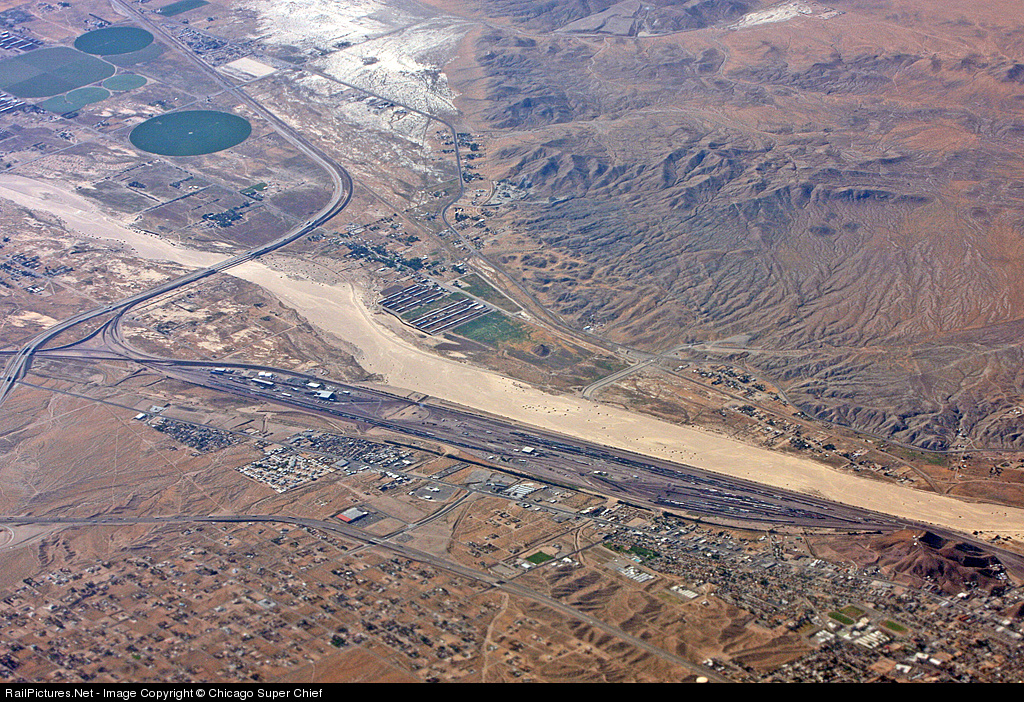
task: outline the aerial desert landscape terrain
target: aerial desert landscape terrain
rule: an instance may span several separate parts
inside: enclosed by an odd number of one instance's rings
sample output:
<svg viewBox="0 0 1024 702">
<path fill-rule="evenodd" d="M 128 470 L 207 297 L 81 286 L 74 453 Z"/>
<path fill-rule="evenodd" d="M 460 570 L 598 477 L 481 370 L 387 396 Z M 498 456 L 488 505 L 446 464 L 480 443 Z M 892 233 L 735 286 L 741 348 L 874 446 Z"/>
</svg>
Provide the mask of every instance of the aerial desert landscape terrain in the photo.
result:
<svg viewBox="0 0 1024 702">
<path fill-rule="evenodd" d="M 939 0 L 355 0 L 71 0 L 51 3 L 2 0 L 0 7 L 0 662 L 3 683 L 290 683 L 310 689 L 338 682 L 1019 681 L 1024 675 L 1024 295 L 1024 20 L 1016 3 Z"/>
</svg>

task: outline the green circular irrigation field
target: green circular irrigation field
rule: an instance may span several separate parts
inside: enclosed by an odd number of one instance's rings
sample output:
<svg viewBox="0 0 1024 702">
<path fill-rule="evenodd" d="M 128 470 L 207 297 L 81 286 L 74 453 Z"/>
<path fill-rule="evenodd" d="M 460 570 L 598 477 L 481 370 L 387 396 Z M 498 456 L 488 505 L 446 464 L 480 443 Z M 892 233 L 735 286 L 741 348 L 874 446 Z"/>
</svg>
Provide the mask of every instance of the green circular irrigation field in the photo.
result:
<svg viewBox="0 0 1024 702">
<path fill-rule="evenodd" d="M 38 106 L 49 111 L 61 114 L 79 110 L 89 104 L 102 101 L 110 96 L 110 92 L 102 88 L 89 86 L 70 91 L 64 95 L 56 96 L 42 102 Z"/>
<path fill-rule="evenodd" d="M 23 99 L 50 98 L 38 104 L 44 109 L 62 114 L 75 111 L 87 105 L 110 97 L 110 91 L 122 92 L 140 87 L 148 82 L 144 77 L 128 73 L 115 76 L 115 66 L 96 56 L 138 55 L 154 44 L 153 35 L 142 29 L 124 26 L 104 28 L 83 34 L 76 39 L 74 49 L 67 47 L 52 47 L 42 48 L 0 61 L 0 89 Z M 90 85 L 102 81 L 103 88 Z"/>
<path fill-rule="evenodd" d="M 94 57 L 67 47 L 39 48 L 0 62 L 0 89 L 22 98 L 49 97 L 108 78 L 115 73 L 115 66 Z"/>
<path fill-rule="evenodd" d="M 182 111 L 155 117 L 135 127 L 129 135 L 130 142 L 143 151 L 168 156 L 192 156 L 213 153 L 233 147 L 248 138 L 252 132 L 251 124 L 244 118 L 227 113 L 215 111 Z"/>
<path fill-rule="evenodd" d="M 141 87 L 147 83 L 147 79 L 140 75 L 128 73 L 125 73 L 108 78 L 102 83 L 103 87 L 116 92 L 123 92 Z"/>
<path fill-rule="evenodd" d="M 105 56 L 123 54 L 138 51 L 150 45 L 154 40 L 153 35 L 147 31 L 140 28 L 123 26 L 124 27 L 108 27 L 91 31 L 78 37 L 74 43 L 74 47 L 80 51 L 88 54 Z"/>
</svg>

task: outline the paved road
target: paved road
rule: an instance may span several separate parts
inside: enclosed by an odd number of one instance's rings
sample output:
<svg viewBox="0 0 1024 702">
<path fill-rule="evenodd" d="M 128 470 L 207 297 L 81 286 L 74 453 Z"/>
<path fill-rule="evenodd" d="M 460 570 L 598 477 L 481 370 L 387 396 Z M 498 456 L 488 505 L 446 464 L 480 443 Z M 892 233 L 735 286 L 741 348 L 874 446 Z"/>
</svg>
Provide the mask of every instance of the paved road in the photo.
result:
<svg viewBox="0 0 1024 702">
<path fill-rule="evenodd" d="M 261 115 L 281 136 L 323 168 L 331 177 L 334 189 L 330 201 L 309 220 L 268 243 L 117 302 L 86 310 L 37 336 L 9 357 L 0 380 L 0 406 L 25 374 L 36 354 L 73 355 L 82 358 L 126 358 L 184 381 L 246 397 L 375 426 L 415 440 L 435 441 L 505 461 L 515 471 L 571 486 L 582 484 L 622 497 L 739 520 L 793 525 L 890 528 L 900 523 L 888 517 L 705 472 L 690 466 L 677 465 L 611 449 L 435 403 L 421 403 L 371 387 L 331 383 L 353 395 L 341 403 L 324 403 L 294 392 L 292 397 L 256 388 L 247 380 L 236 382 L 242 371 L 263 370 L 286 376 L 288 371 L 234 363 L 232 378 L 210 375 L 213 364 L 153 358 L 128 347 L 121 336 L 118 322 L 126 311 L 143 302 L 274 251 L 313 231 L 347 206 L 352 196 L 353 182 L 346 170 L 303 139 L 297 132 L 193 54 L 173 36 L 122 0 L 111 0 L 136 21 L 177 48 L 198 68 Z M 162 523 L 206 521 L 235 522 L 284 522 L 341 534 L 541 603 L 703 676 L 725 679 L 586 614 L 522 586 L 361 531 L 346 524 L 272 515 L 236 515 L 232 516 L 108 517 L 82 520 L 0 516 L 0 523 L 101 524 Z M 105 349 L 87 349 L 80 344 L 42 352 L 43 347 L 57 336 L 79 324 L 106 316 L 110 317 L 90 338 L 100 337 Z M 396 419 L 393 414 L 408 407 L 425 410 L 414 418 Z M 459 198 L 464 191 L 457 145 L 456 158 L 460 173 Z M 431 115 L 425 115 L 446 125 L 458 141 L 454 126 Z M 448 226 L 447 209 L 457 197 L 446 204 L 441 217 Z M 592 338 L 591 342 L 610 349 L 605 341 Z M 559 320 L 551 318 L 547 321 L 566 330 Z M 514 280 L 524 295 L 533 296 Z M 493 264 L 471 248 L 485 263 Z M 621 373 L 636 372 L 637 365 Z"/>
<path fill-rule="evenodd" d="M 91 337 L 88 347 L 73 346 L 42 352 L 45 356 L 106 359 L 121 356 L 171 378 L 253 400 L 268 402 L 387 431 L 415 444 L 425 442 L 458 448 L 519 473 L 571 488 L 585 486 L 598 492 L 657 508 L 666 508 L 762 526 L 826 527 L 852 529 L 884 529 L 906 524 L 895 518 L 797 493 L 789 492 L 679 464 L 606 447 L 429 399 L 415 400 L 376 386 L 328 381 L 336 391 L 336 401 L 320 400 L 304 383 L 327 383 L 323 377 L 252 364 L 160 359 L 137 352 L 120 336 L 119 317 L 109 321 Z M 272 373 L 275 379 L 272 388 L 252 382 L 257 372 Z"/>
<path fill-rule="evenodd" d="M 275 515 L 234 515 L 202 516 L 176 515 L 157 517 L 128 517 L 54 518 L 23 516 L 0 516 L 0 524 L 25 525 L 31 524 L 76 525 L 89 526 L 110 525 L 206 523 L 286 523 L 335 534 L 386 550 L 402 557 L 445 570 L 463 578 L 539 603 L 573 619 L 580 621 L 697 675 L 719 682 L 731 682 L 715 671 L 693 663 L 577 609 L 519 584 L 482 571 L 368 533 L 356 527 L 339 522 Z"/>
<path fill-rule="evenodd" d="M 31 340 L 9 358 L 0 377 L 0 407 L 6 401 L 17 382 L 23 377 L 30 366 L 34 354 L 53 338 L 82 323 L 116 312 L 121 313 L 138 304 L 279 249 L 309 233 L 335 216 L 349 204 L 353 191 L 353 182 L 349 173 L 342 167 L 308 142 L 292 128 L 203 61 L 172 35 L 121 0 L 111 1 L 151 31 L 178 47 L 183 55 L 198 69 L 248 105 L 264 118 L 277 133 L 320 166 L 331 178 L 333 189 L 332 197 L 325 206 L 308 220 L 272 241 L 208 267 L 193 272 L 122 300 L 82 312 L 48 329 Z"/>
<path fill-rule="evenodd" d="M 635 364 L 611 374 L 592 383 L 582 390 L 582 397 L 586 399 L 592 399 L 595 393 L 602 388 L 618 381 L 641 370 L 657 363 L 661 358 L 655 357 Z"/>
</svg>

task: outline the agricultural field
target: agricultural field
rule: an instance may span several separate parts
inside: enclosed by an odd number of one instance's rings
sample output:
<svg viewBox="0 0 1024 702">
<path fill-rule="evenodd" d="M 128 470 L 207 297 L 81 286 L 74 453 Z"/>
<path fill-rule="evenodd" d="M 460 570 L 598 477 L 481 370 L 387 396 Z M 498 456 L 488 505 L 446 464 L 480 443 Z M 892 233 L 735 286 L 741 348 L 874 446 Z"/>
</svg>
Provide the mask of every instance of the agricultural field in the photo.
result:
<svg viewBox="0 0 1024 702">
<path fill-rule="evenodd" d="M 508 312 L 513 313 L 519 311 L 520 307 L 506 296 L 497 291 L 477 274 L 470 274 L 458 280 L 454 283 L 470 294 L 503 309 Z"/>
</svg>

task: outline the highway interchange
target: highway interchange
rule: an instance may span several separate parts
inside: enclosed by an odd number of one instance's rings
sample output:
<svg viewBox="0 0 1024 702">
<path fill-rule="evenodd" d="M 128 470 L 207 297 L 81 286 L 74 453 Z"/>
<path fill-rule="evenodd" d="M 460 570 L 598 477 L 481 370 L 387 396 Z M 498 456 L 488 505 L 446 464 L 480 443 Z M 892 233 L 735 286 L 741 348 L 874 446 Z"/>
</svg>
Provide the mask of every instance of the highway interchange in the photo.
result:
<svg viewBox="0 0 1024 702">
<path fill-rule="evenodd" d="M 773 526 L 823 527 L 849 529 L 883 529 L 897 527 L 898 520 L 864 510 L 713 473 L 701 469 L 602 446 L 463 409 L 425 397 L 410 397 L 373 385 L 344 383 L 271 367 L 158 358 L 139 353 L 124 341 L 119 328 L 122 317 L 118 314 L 79 344 L 37 352 L 41 357 L 86 360 L 132 360 L 164 376 L 225 393 L 342 420 L 362 430 L 375 428 L 414 445 L 440 445 L 457 449 L 506 470 L 564 486 L 582 486 L 599 493 L 652 506 L 689 512 L 732 522 Z M 328 388 L 334 399 L 322 399 L 317 392 Z"/>
<path fill-rule="evenodd" d="M 331 178 L 333 190 L 329 201 L 307 221 L 273 240 L 245 252 L 228 258 L 212 266 L 197 270 L 122 300 L 82 312 L 48 329 L 31 340 L 9 358 L 0 377 L 0 407 L 7 398 L 18 380 L 25 376 L 34 354 L 46 344 L 64 332 L 83 323 L 111 313 L 122 314 L 136 305 L 277 250 L 313 231 L 343 210 L 351 200 L 353 189 L 353 180 L 346 170 L 308 142 L 292 128 L 204 62 L 168 32 L 149 21 L 126 3 L 114 0 L 114 3 L 133 16 L 151 31 L 179 47 L 182 53 L 201 71 L 211 77 L 227 91 L 237 96 L 264 118 L 273 129 L 300 151 L 319 165 Z"/>
<path fill-rule="evenodd" d="M 559 484 L 584 486 L 600 493 L 653 506 L 720 518 L 733 523 L 855 529 L 886 529 L 905 524 L 901 520 L 828 501 L 598 445 L 532 428 L 519 426 L 495 416 L 486 416 L 423 398 L 416 402 L 386 389 L 333 383 L 343 395 L 333 402 L 319 399 L 307 392 L 288 392 L 284 378 L 301 384 L 299 375 L 272 368 L 236 365 L 224 374 L 210 374 L 214 364 L 154 357 L 134 349 L 124 338 L 120 325 L 125 314 L 138 305 L 277 250 L 311 232 L 341 212 L 351 201 L 355 184 L 346 170 L 304 139 L 295 130 L 201 60 L 174 37 L 120 0 L 113 1 L 141 24 L 177 47 L 193 64 L 259 113 L 275 131 L 323 168 L 330 176 L 334 187 L 329 201 L 309 220 L 265 244 L 124 299 L 84 311 L 44 331 L 10 355 L 0 379 L 0 407 L 27 372 L 35 356 L 136 361 L 163 375 L 223 392 L 346 420 L 364 428 L 373 427 L 416 442 L 431 442 L 453 447 L 511 470 Z M 47 350 L 46 346 L 60 335 L 84 323 L 102 318 L 102 325 L 77 341 Z M 272 387 L 258 384 L 243 375 L 262 371 L 279 377 Z M 438 120 L 451 131 L 458 151 L 454 125 Z M 452 205 L 446 201 L 442 214 Z"/>
<path fill-rule="evenodd" d="M 950 540 L 966 542 L 998 556 L 1006 567 L 1024 574 L 1024 557 L 967 534 L 707 471 L 696 467 L 615 449 L 469 410 L 419 394 L 404 394 L 372 384 L 339 382 L 312 375 L 258 365 L 155 358 L 137 352 L 119 336 L 119 316 L 107 322 L 82 343 L 39 352 L 40 357 L 83 361 L 130 360 L 162 376 L 258 402 L 267 403 L 347 422 L 360 431 L 374 429 L 383 432 L 382 439 L 411 448 L 453 450 L 470 462 L 551 484 L 616 498 L 628 503 L 690 515 L 712 523 L 770 530 L 783 527 L 832 529 L 853 532 L 886 532 L 903 528 L 930 531 Z M 309 382 L 334 392 L 334 400 L 321 399 Z"/>
<path fill-rule="evenodd" d="M 87 310 L 57 324 L 10 353 L 0 378 L 0 408 L 28 372 L 34 358 L 131 361 L 161 375 L 230 395 L 342 420 L 361 430 L 374 429 L 412 446 L 439 445 L 516 475 L 605 495 L 647 506 L 694 514 L 726 523 L 762 527 L 834 528 L 855 531 L 880 531 L 916 525 L 897 518 L 629 452 L 514 423 L 495 415 L 485 415 L 425 397 L 408 396 L 381 386 L 339 382 L 270 367 L 161 358 L 139 352 L 128 343 L 120 329 L 123 316 L 138 305 L 277 250 L 309 234 L 341 212 L 350 203 L 355 185 L 348 172 L 238 87 L 230 83 L 166 31 L 120 0 L 113 1 L 137 22 L 176 47 L 198 68 L 256 111 L 279 134 L 328 173 L 334 186 L 329 201 L 305 222 L 265 244 L 124 299 Z M 414 549 L 345 524 L 277 515 L 59 518 L 16 516 L 0 517 L 0 524 L 95 524 L 182 523 L 199 521 L 284 522 L 334 533 L 417 560 L 440 566 L 470 579 L 542 603 L 702 675 L 718 679 L 715 674 L 522 585 Z M 79 341 L 52 348 L 45 348 L 59 336 L 94 319 L 103 323 Z M 441 218 L 447 224 L 447 210 L 464 190 L 460 177 L 458 193 L 442 207 Z M 320 398 L 311 383 L 329 387 L 334 399 Z M 437 117 L 413 110 L 447 126 L 455 138 L 455 127 Z M 455 155 L 461 172 L 456 138 Z"/>
<path fill-rule="evenodd" d="M 211 365 L 172 359 L 160 359 L 138 352 L 124 340 L 120 325 L 124 315 L 138 305 L 284 247 L 316 229 L 342 211 L 351 201 L 354 185 L 350 174 L 288 125 L 182 45 L 178 39 L 125 2 L 113 1 L 133 19 L 180 50 L 194 65 L 257 112 L 279 134 L 330 174 L 334 189 L 328 202 L 309 220 L 265 244 L 124 299 L 84 311 L 44 331 L 10 355 L 0 379 L 0 407 L 27 372 L 35 355 L 134 359 L 163 374 L 220 391 L 335 417 L 422 441 L 437 442 L 502 462 L 512 469 L 564 484 L 580 484 L 623 498 L 746 522 L 849 528 L 877 528 L 894 525 L 893 520 L 858 509 L 758 485 L 591 444 L 435 403 L 413 401 L 385 390 L 333 384 L 349 394 L 337 402 L 324 402 L 301 392 L 287 393 L 280 382 L 270 389 L 239 378 L 244 370 L 286 374 L 276 369 L 240 366 L 221 376 L 210 374 Z M 101 326 L 78 342 L 47 350 L 45 346 L 62 334 L 86 322 L 107 317 Z M 441 121 L 452 133 L 458 151 L 454 125 Z M 523 454 L 522 448 L 531 448 L 534 455 Z"/>
</svg>

